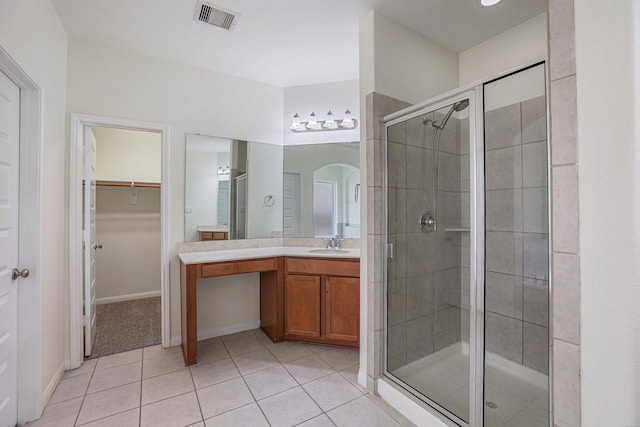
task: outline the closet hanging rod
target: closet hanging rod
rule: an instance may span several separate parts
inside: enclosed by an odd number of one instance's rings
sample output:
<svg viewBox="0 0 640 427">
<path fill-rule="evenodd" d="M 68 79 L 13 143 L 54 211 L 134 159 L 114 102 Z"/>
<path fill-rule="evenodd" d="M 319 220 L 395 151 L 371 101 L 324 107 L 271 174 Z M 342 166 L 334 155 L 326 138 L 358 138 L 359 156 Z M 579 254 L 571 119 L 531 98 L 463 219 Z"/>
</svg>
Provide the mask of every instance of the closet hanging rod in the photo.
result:
<svg viewBox="0 0 640 427">
<path fill-rule="evenodd" d="M 96 186 L 120 187 L 135 188 L 161 188 L 161 183 L 147 182 L 123 181 L 114 181 L 96 180 Z M 83 184 L 84 186 L 84 179 Z"/>
</svg>

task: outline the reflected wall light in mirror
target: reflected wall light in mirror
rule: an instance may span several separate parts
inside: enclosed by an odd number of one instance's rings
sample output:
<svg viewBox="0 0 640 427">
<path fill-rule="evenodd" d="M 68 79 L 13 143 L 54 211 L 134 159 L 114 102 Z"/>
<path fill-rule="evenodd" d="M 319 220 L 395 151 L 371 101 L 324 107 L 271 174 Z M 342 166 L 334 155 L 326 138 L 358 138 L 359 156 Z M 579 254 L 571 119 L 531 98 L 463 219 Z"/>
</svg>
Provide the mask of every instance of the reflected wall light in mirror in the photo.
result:
<svg viewBox="0 0 640 427">
<path fill-rule="evenodd" d="M 331 111 L 329 110 L 326 116 L 325 120 L 319 120 L 313 111 L 310 115 L 308 121 L 301 121 L 300 116 L 296 113 L 293 117 L 290 130 L 297 133 L 304 132 L 325 131 L 344 130 L 348 130 L 357 128 L 358 122 L 353 118 L 349 109 L 347 109 L 341 119 L 336 119 Z"/>
</svg>

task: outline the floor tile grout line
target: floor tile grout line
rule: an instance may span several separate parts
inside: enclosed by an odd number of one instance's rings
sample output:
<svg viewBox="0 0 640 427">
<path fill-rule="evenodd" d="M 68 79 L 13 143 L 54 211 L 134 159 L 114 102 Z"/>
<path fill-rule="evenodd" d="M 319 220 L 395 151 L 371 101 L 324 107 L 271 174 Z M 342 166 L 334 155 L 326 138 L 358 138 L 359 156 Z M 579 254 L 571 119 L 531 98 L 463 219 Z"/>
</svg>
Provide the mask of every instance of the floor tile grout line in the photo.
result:
<svg viewBox="0 0 640 427">
<path fill-rule="evenodd" d="M 215 418 L 215 417 L 243 407 L 255 403 L 258 407 L 267 423 L 271 426 L 271 424 L 268 419 L 262 408 L 259 404 L 253 392 L 247 383 L 236 362 L 230 352 L 228 348 L 226 343 L 221 338 L 221 342 L 235 367 L 238 373 L 239 373 L 239 378 L 242 378 L 242 380 L 251 395 L 253 399 L 253 402 L 241 406 L 237 408 L 234 408 L 224 412 L 218 414 L 210 418 Z M 264 344 L 260 340 L 256 335 L 256 337 L 264 347 Z M 216 384 L 221 384 L 227 382 L 223 381 Z M 237 377 L 227 381 L 229 381 L 237 379 Z M 203 415 L 203 422 L 206 424 L 205 420 Z M 252 334 L 255 336 L 255 333 Z"/>
<path fill-rule="evenodd" d="M 81 427 L 94 422 L 106 419 L 110 417 L 118 415 L 131 411 L 135 409 L 139 409 L 139 407 L 137 408 L 131 408 L 126 410 L 113 413 L 96 419 L 93 419 L 84 423 L 79 425 L 77 423 L 73 426 L 80 427 Z"/>
<path fill-rule="evenodd" d="M 195 381 L 193 377 L 193 373 L 190 365 L 188 368 L 193 387 L 193 392 L 194 392 L 200 413 L 203 424 L 206 426 L 204 415 L 202 410 L 202 406 L 200 402 L 200 398 L 196 388 Z"/>
<path fill-rule="evenodd" d="M 82 397 L 82 401 L 75 418 L 74 423 L 73 425 L 76 426 L 78 422 L 79 416 L 82 410 L 87 395 L 86 391 L 88 388 L 93 378 L 93 375 L 97 366 L 97 360 L 91 372 L 91 376 L 89 381 L 87 385 L 87 389 L 86 389 L 85 388 L 85 393 Z"/>
</svg>

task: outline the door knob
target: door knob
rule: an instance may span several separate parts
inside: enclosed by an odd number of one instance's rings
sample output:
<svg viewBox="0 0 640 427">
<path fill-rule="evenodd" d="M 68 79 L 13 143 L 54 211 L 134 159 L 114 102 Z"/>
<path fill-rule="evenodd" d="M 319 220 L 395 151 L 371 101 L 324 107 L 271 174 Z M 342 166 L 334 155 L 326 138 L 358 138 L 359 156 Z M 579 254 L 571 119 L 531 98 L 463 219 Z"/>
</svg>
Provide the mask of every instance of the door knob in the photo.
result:
<svg viewBox="0 0 640 427">
<path fill-rule="evenodd" d="M 30 271 L 27 269 L 19 270 L 16 268 L 15 267 L 12 271 L 12 280 L 16 280 L 20 277 L 23 278 L 27 278 L 29 275 Z"/>
<path fill-rule="evenodd" d="M 93 244 L 92 248 L 95 250 L 100 249 L 104 248 L 103 247 L 103 245 L 101 244 Z"/>
</svg>

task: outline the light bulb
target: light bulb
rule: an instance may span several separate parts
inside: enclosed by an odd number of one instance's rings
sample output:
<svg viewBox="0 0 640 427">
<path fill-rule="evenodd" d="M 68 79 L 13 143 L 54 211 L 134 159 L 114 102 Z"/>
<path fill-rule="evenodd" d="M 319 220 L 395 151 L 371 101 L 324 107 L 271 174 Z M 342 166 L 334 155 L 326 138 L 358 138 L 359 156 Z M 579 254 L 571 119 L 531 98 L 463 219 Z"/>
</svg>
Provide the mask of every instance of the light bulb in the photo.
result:
<svg viewBox="0 0 640 427">
<path fill-rule="evenodd" d="M 297 113 L 293 116 L 292 122 L 290 128 L 292 130 L 299 130 L 302 128 L 299 116 Z"/>
<path fill-rule="evenodd" d="M 349 109 L 347 109 L 344 114 L 343 119 L 341 125 L 344 128 L 353 128 L 354 124 L 351 113 Z"/>
<path fill-rule="evenodd" d="M 309 120 L 306 126 L 308 130 L 309 129 L 316 130 L 321 128 L 319 127 L 321 127 L 317 120 L 316 116 L 314 112 L 313 111 L 309 117 Z"/>
<path fill-rule="evenodd" d="M 323 125 L 323 127 L 329 129 L 333 129 L 337 128 L 337 124 L 336 123 L 333 115 L 331 111 L 329 110 L 327 114 L 326 119 Z"/>
</svg>

